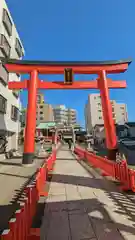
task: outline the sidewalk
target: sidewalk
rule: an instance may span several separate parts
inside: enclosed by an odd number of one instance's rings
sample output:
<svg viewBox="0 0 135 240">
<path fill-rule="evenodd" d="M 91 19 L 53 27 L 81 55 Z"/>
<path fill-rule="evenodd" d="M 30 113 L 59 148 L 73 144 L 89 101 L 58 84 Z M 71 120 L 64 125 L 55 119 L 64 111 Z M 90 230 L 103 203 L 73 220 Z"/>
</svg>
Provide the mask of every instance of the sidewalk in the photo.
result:
<svg viewBox="0 0 135 240">
<path fill-rule="evenodd" d="M 102 177 L 93 169 L 89 167 L 89 171 L 88 171 L 78 163 L 67 149 L 66 147 L 63 147 L 57 154 L 57 159 L 50 187 L 48 199 L 46 201 L 44 212 L 44 216 L 42 220 L 41 233 L 41 240 L 58 240 L 90 240 L 123 240 L 121 239 L 131 240 L 135 239 L 135 195 L 125 195 L 118 191 L 118 187 L 112 182 Z"/>
<path fill-rule="evenodd" d="M 18 205 L 15 201 L 19 199 L 19 195 L 23 189 L 24 186 L 30 178 L 33 175 L 44 160 L 45 159 L 35 159 L 33 164 L 28 166 L 24 166 L 21 164 L 22 160 L 21 158 L 12 159 L 8 159 L 1 161 L 0 162 L 0 232 L 4 229 L 6 229 L 8 225 L 8 222 L 12 215 L 16 210 L 18 206 Z"/>
</svg>

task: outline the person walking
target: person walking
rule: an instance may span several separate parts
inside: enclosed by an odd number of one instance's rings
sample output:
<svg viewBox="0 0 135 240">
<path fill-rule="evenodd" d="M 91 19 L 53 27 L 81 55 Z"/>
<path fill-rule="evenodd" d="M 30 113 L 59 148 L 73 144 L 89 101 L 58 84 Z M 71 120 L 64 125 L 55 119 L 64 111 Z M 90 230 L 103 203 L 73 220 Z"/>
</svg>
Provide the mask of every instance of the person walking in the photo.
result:
<svg viewBox="0 0 135 240">
<path fill-rule="evenodd" d="M 69 150 L 71 150 L 72 144 L 72 140 L 70 138 L 68 141 Z"/>
</svg>

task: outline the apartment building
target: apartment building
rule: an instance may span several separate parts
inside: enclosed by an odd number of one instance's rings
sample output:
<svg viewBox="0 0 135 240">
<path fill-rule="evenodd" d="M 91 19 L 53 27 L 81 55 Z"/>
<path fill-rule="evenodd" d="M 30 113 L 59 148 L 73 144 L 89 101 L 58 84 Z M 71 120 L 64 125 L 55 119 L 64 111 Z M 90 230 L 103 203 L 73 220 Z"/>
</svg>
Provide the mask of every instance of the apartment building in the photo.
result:
<svg viewBox="0 0 135 240">
<path fill-rule="evenodd" d="M 59 105 L 53 108 L 54 117 L 54 121 L 58 124 L 65 123 L 67 124 L 68 122 L 67 109 L 65 105 Z"/>
<path fill-rule="evenodd" d="M 57 106 L 53 109 L 54 113 L 54 120 L 55 122 L 61 124 L 59 123 L 64 123 L 68 125 L 75 125 L 76 123 L 76 110 L 68 108 L 67 109 L 65 105 L 60 105 L 58 106 Z"/>
<path fill-rule="evenodd" d="M 75 125 L 77 123 L 77 119 L 75 118 L 77 118 L 76 114 L 76 110 L 74 109 L 67 109 L 67 117 L 68 125 Z"/>
<path fill-rule="evenodd" d="M 103 114 L 102 110 L 101 99 L 100 94 L 91 94 L 88 96 L 88 100 L 85 106 L 85 120 L 86 128 L 88 132 L 91 132 L 94 126 L 97 125 L 103 125 L 104 123 Z M 127 118 L 127 109 L 126 104 L 122 103 L 118 103 L 114 100 L 111 100 L 112 107 L 112 111 L 114 122 L 115 123 L 119 124 L 123 124 L 128 121 Z"/>
<path fill-rule="evenodd" d="M 4 66 L 3 66 L 1 60 L 0 63 L 0 135 L 5 134 L 7 135 L 8 143 L 8 149 L 15 148 L 17 149 L 18 145 L 18 133 L 20 130 L 20 118 L 21 106 L 19 98 L 19 92 L 11 90 L 8 89 L 8 82 L 11 81 L 20 81 L 20 76 L 17 74 L 12 73 L 8 73 Z M 21 59 L 24 55 L 24 49 L 21 41 L 18 34 L 14 23 L 5 1 L 6 0 L 1 0 L 0 3 L 0 59 L 2 58 L 6 58 Z"/>
<path fill-rule="evenodd" d="M 51 104 L 49 104 L 45 103 L 44 99 L 44 95 L 42 93 L 38 93 L 37 96 L 37 107 L 36 118 L 37 126 L 39 123 L 46 122 L 53 122 L 54 120 L 53 109 Z"/>
</svg>

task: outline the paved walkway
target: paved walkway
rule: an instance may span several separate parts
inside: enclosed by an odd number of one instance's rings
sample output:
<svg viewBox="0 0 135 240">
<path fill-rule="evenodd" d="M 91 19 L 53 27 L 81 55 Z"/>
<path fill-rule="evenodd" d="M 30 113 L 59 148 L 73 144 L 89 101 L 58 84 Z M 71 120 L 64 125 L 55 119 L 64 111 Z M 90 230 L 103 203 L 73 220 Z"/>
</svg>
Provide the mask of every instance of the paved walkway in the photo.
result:
<svg viewBox="0 0 135 240">
<path fill-rule="evenodd" d="M 121 239 L 131 240 L 135 239 L 135 204 L 134 195 L 125 195 L 118 191 L 118 187 L 112 182 L 100 176 L 94 169 L 90 168 L 87 170 L 79 164 L 68 150 L 64 146 L 58 153 L 54 172 L 50 186 L 49 195 L 45 205 L 44 216 L 42 220 L 41 233 L 41 240 L 90 240 L 123 240 Z"/>
</svg>

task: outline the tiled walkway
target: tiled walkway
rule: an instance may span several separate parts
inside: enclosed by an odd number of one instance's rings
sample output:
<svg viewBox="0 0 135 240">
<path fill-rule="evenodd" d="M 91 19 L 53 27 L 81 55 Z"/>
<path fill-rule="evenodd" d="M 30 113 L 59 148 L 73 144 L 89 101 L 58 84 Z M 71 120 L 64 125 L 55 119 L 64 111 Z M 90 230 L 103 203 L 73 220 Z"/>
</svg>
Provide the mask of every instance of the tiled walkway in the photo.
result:
<svg viewBox="0 0 135 240">
<path fill-rule="evenodd" d="M 46 202 L 41 229 L 41 239 L 48 240 L 98 240 L 120 240 L 125 239 L 131 240 L 135 239 L 135 204 L 130 199 L 132 198 L 134 202 L 134 196 L 124 195 L 118 191 L 118 187 L 110 181 L 103 178 L 93 169 L 89 167 L 89 172 L 76 161 L 72 154 L 68 151 L 66 147 L 64 147 L 57 153 L 57 159 L 51 184 L 48 198 Z"/>
</svg>

